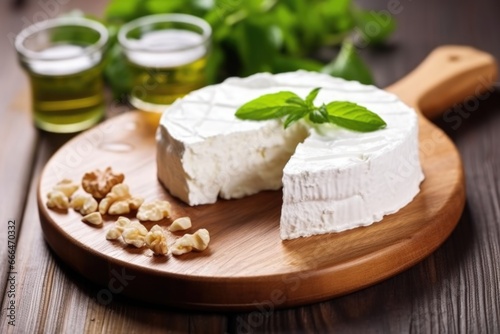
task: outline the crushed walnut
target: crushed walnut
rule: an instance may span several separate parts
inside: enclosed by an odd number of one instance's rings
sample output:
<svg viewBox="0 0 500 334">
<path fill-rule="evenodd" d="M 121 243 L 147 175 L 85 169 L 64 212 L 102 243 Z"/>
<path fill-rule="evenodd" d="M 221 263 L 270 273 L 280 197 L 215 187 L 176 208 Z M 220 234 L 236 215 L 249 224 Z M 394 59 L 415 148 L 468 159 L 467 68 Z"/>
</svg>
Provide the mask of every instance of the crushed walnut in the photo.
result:
<svg viewBox="0 0 500 334">
<path fill-rule="evenodd" d="M 168 255 L 169 251 L 166 232 L 160 225 L 154 225 L 149 231 L 140 221 L 159 221 L 166 218 L 170 218 L 172 211 L 171 204 L 164 200 L 156 200 L 146 203 L 142 197 L 133 197 L 130 193 L 129 187 L 123 183 L 124 175 L 120 173 L 114 173 L 109 166 L 104 171 L 96 170 L 85 174 L 82 180 L 82 187 L 88 194 L 75 194 L 79 187 L 77 183 L 67 179 L 58 182 L 47 195 L 47 208 L 65 210 L 72 208 L 83 216 L 80 220 L 91 225 L 99 226 L 103 224 L 103 214 L 117 215 L 128 214 L 133 210 L 137 210 L 136 217 L 139 221 L 131 221 L 128 217 L 120 216 L 106 232 L 106 240 L 116 240 L 121 237 L 126 244 L 139 248 L 146 246 L 153 251 L 154 255 Z M 206 249 L 210 241 L 210 235 L 206 229 L 200 229 L 193 234 L 186 234 L 176 240 L 170 249 L 173 255 L 179 255 L 194 251 L 202 251 Z M 184 231 L 192 227 L 191 219 L 187 216 L 175 219 L 168 228 L 169 232 Z"/>
<path fill-rule="evenodd" d="M 173 255 L 180 255 L 191 252 L 193 250 L 201 251 L 205 250 L 208 246 L 210 239 L 209 232 L 205 229 L 200 229 L 193 234 L 186 234 L 177 240 L 171 248 L 171 250 Z"/>
<path fill-rule="evenodd" d="M 78 194 L 73 197 L 70 202 L 70 207 L 79 212 L 83 215 L 88 215 L 91 213 L 96 212 L 98 208 L 98 204 L 96 200 L 91 196 L 86 194 Z"/>
<path fill-rule="evenodd" d="M 98 226 L 103 224 L 103 220 L 101 214 L 98 212 L 93 212 L 87 215 L 86 215 L 82 218 L 82 222 L 83 222 Z"/>
<path fill-rule="evenodd" d="M 67 210 L 70 206 L 70 197 L 76 192 L 79 187 L 79 185 L 68 179 L 63 179 L 55 185 L 51 191 L 47 195 L 47 202 L 46 204 L 48 208 L 52 209 Z"/>
<path fill-rule="evenodd" d="M 165 235 L 163 229 L 158 225 L 154 225 L 148 233 L 146 234 L 145 239 L 146 245 L 152 250 L 155 255 L 168 255 L 168 248 Z"/>
<path fill-rule="evenodd" d="M 67 179 L 63 179 L 54 186 L 53 190 L 57 191 L 61 191 L 63 193 L 69 198 L 78 190 L 79 186 L 76 182 L 75 184 L 72 180 Z"/>
<path fill-rule="evenodd" d="M 182 217 L 174 220 L 172 224 L 170 225 L 169 230 L 169 231 L 173 232 L 185 230 L 186 230 L 192 227 L 191 220 L 189 217 Z"/>
<path fill-rule="evenodd" d="M 116 173 L 112 171 L 111 167 L 107 167 L 104 171 L 97 169 L 91 172 L 85 173 L 82 179 L 82 186 L 85 191 L 90 194 L 95 198 L 98 199 L 104 198 L 111 190 L 114 186 L 123 182 L 124 180 L 124 174 L 120 173 Z"/>
<path fill-rule="evenodd" d="M 114 226 L 107 230 L 106 239 L 111 240 L 115 240 L 119 238 L 122 234 L 125 228 L 129 226 L 132 222 L 126 217 L 119 217 L 117 221 L 114 224 Z"/>
<path fill-rule="evenodd" d="M 130 245 L 140 248 L 145 245 L 145 237 L 148 232 L 145 226 L 138 222 L 131 222 L 131 224 L 125 228 L 122 233 L 122 237 L 125 242 Z"/>
<path fill-rule="evenodd" d="M 61 191 L 57 190 L 52 190 L 54 191 L 49 192 L 47 196 L 48 199 L 46 204 L 48 208 L 53 209 L 67 210 L 69 207 L 69 200 L 67 196 Z"/>
<path fill-rule="evenodd" d="M 144 201 L 144 199 L 140 197 L 132 197 L 129 191 L 129 187 L 125 183 L 121 183 L 114 186 L 108 194 L 100 202 L 98 207 L 101 214 L 120 215 L 129 213 L 133 210 L 137 210 L 141 205 Z"/>
<path fill-rule="evenodd" d="M 155 200 L 155 201 L 144 203 L 139 207 L 137 214 L 137 218 L 142 221 L 157 221 L 161 220 L 170 216 L 171 209 L 171 205 L 168 201 L 160 200 Z"/>
</svg>

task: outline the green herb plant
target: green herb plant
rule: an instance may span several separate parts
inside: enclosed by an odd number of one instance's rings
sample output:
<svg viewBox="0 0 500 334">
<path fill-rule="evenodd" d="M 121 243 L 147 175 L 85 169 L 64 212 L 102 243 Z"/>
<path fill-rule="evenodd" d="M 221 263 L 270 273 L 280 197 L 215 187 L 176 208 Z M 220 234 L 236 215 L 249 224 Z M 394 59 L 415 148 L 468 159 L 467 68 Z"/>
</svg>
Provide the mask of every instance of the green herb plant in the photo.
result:
<svg viewBox="0 0 500 334">
<path fill-rule="evenodd" d="M 236 112 L 236 117 L 246 120 L 251 120 L 260 121 L 280 118 L 284 119 L 284 127 L 287 128 L 293 123 L 302 119 L 311 126 L 315 127 L 322 124 L 333 124 L 351 130 L 361 132 L 369 132 L 381 129 L 386 127 L 386 123 L 380 116 L 364 107 L 352 102 L 342 101 L 333 101 L 326 104 L 324 103 L 319 106 L 315 106 L 314 102 L 321 88 L 315 88 L 303 99 L 293 92 L 287 91 L 263 95 L 242 105 Z"/>
<path fill-rule="evenodd" d="M 229 76 L 245 76 L 259 72 L 279 73 L 301 69 L 322 72 L 367 84 L 373 84 L 371 72 L 364 62 L 351 42 L 353 35 L 360 37 L 366 46 L 383 43 L 395 28 L 394 19 L 387 14 L 364 10 L 356 6 L 351 0 L 110 0 L 105 13 L 105 20 L 109 27 L 112 43 L 117 42 L 114 37 L 121 24 L 146 15 L 177 12 L 199 16 L 209 22 L 213 29 L 212 44 L 207 66 L 207 75 L 210 83 L 215 83 Z M 131 83 L 126 74 L 126 63 L 116 43 L 109 52 L 105 75 L 116 97 L 129 91 Z M 341 52 L 333 59 L 326 59 L 318 56 L 321 47 L 341 45 Z M 378 29 L 374 32 L 368 28 L 376 23 Z"/>
</svg>

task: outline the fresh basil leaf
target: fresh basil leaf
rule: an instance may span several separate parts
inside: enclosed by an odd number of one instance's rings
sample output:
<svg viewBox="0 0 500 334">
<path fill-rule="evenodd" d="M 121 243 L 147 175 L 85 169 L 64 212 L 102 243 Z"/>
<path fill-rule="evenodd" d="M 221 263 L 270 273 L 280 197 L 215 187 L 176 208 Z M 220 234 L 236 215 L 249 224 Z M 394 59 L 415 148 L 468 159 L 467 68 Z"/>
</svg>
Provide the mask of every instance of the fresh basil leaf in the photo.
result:
<svg viewBox="0 0 500 334">
<path fill-rule="evenodd" d="M 348 129 L 361 132 L 370 132 L 386 127 L 386 122 L 381 117 L 366 108 L 355 103 L 342 101 L 335 101 L 326 105 L 329 119 L 330 122 Z"/>
<path fill-rule="evenodd" d="M 313 105 L 313 103 L 318 94 L 321 87 L 317 87 L 319 88 L 314 88 L 308 95 L 305 100 L 305 101 L 307 105 L 312 107 Z"/>
<path fill-rule="evenodd" d="M 322 69 L 321 72 L 325 73 L 348 80 L 355 80 L 365 84 L 372 84 L 374 83 L 372 75 L 370 70 L 358 54 L 353 44 L 349 42 L 344 42 L 340 52 L 336 58 Z"/>
<path fill-rule="evenodd" d="M 318 108 L 313 109 L 309 114 L 309 119 L 311 122 L 319 124 L 329 122 L 329 116 L 325 103 Z"/>
<path fill-rule="evenodd" d="M 285 101 L 286 103 L 291 104 L 297 105 L 302 107 L 307 108 L 308 106 L 304 100 L 300 98 L 296 97 L 291 97 Z"/>
<path fill-rule="evenodd" d="M 355 13 L 355 20 L 361 34 L 362 41 L 365 45 L 369 44 L 373 45 L 380 44 L 385 41 L 396 28 L 396 23 L 394 18 L 387 11 L 383 12 L 369 11 L 360 10 Z"/>
<path fill-rule="evenodd" d="M 306 116 L 309 112 L 309 110 L 304 108 L 300 109 L 298 109 L 292 113 L 289 114 L 286 118 L 284 122 L 284 125 L 285 129 L 287 128 L 293 123 L 301 119 Z"/>
<path fill-rule="evenodd" d="M 280 118 L 302 108 L 301 107 L 287 104 L 287 100 L 291 98 L 299 98 L 295 93 L 287 91 L 283 91 L 277 93 L 267 94 L 259 97 L 244 104 L 237 110 L 235 116 L 241 119 L 256 120 L 265 120 L 277 118 Z"/>
</svg>

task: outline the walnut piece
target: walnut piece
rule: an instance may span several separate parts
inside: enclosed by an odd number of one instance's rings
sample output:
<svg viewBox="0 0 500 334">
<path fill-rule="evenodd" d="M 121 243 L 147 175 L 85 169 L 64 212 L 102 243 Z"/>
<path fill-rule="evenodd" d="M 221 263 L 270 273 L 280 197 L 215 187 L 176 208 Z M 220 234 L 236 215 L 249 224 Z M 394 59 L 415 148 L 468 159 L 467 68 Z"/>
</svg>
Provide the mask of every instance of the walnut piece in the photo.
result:
<svg viewBox="0 0 500 334">
<path fill-rule="evenodd" d="M 167 201 L 160 200 L 156 200 L 151 202 L 142 204 L 139 208 L 137 214 L 137 218 L 142 221 L 157 221 L 161 220 L 170 216 L 171 208 L 171 204 Z"/>
<path fill-rule="evenodd" d="M 108 210 L 108 214 L 113 215 L 118 215 L 127 214 L 130 212 L 130 208 L 127 201 L 126 200 L 124 201 L 118 201 L 111 204 Z"/>
<path fill-rule="evenodd" d="M 67 210 L 69 207 L 69 200 L 67 196 L 62 191 L 56 190 L 52 190 L 54 191 L 49 192 L 47 196 L 48 199 L 46 204 L 48 208 L 52 209 L 56 209 Z"/>
<path fill-rule="evenodd" d="M 97 211 L 98 205 L 97 201 L 91 196 L 89 195 L 79 194 L 72 197 L 72 198 L 70 202 L 70 207 L 79 212 L 83 215 L 88 215 L 93 212 Z"/>
<path fill-rule="evenodd" d="M 64 179 L 59 182 L 53 188 L 53 190 L 60 191 L 65 194 L 68 198 L 72 196 L 76 191 L 79 187 L 79 185 L 71 180 L 67 179 Z"/>
<path fill-rule="evenodd" d="M 108 194 L 103 198 L 99 204 L 99 212 L 102 214 L 118 215 L 127 214 L 132 210 L 137 210 L 144 201 L 144 199 L 139 197 L 132 197 L 129 191 L 129 187 L 125 184 L 121 183 L 114 186 Z"/>
<path fill-rule="evenodd" d="M 48 200 L 46 204 L 48 208 L 53 209 L 67 210 L 70 206 L 69 199 L 79 187 L 79 185 L 68 179 L 63 179 L 55 185 L 51 191 L 47 195 Z"/>
<path fill-rule="evenodd" d="M 182 237 L 176 240 L 176 242 L 172 245 L 171 250 L 172 254 L 175 255 L 180 255 L 191 252 L 193 249 L 192 240 L 192 236 L 191 234 L 187 234 Z"/>
<path fill-rule="evenodd" d="M 194 248 L 198 251 L 202 251 L 206 249 L 207 248 L 210 241 L 210 236 L 208 230 L 204 229 L 200 229 L 194 233 L 193 236 L 193 248 Z"/>
<path fill-rule="evenodd" d="M 88 223 L 94 225 L 102 225 L 103 221 L 101 214 L 98 212 L 93 212 L 87 215 L 86 215 L 82 218 L 82 222 Z"/>
<path fill-rule="evenodd" d="M 194 249 L 194 250 L 201 251 L 205 250 L 208 246 L 210 239 L 209 232 L 205 229 L 201 229 L 192 234 L 186 234 L 182 237 L 176 240 L 174 244 L 171 249 L 173 255 L 181 255 L 190 252 Z"/>
<path fill-rule="evenodd" d="M 116 227 L 112 227 L 107 231 L 106 235 L 106 239 L 109 240 L 115 240 L 119 239 L 119 238 L 122 234 Z"/>
<path fill-rule="evenodd" d="M 145 235 L 145 242 L 148 247 L 152 250 L 155 255 L 168 255 L 168 247 L 166 242 L 166 238 L 162 228 L 158 225 L 154 225 L 149 232 Z"/>
<path fill-rule="evenodd" d="M 102 215 L 106 214 L 110 207 L 112 203 L 111 199 L 107 198 L 105 198 L 100 201 L 98 206 L 98 210 Z"/>
<path fill-rule="evenodd" d="M 115 226 L 118 230 L 119 228 L 120 233 L 124 231 L 123 230 L 127 227 L 130 226 L 132 222 L 126 217 L 119 217 L 115 223 Z"/>
<path fill-rule="evenodd" d="M 123 182 L 124 178 L 124 174 L 120 173 L 114 173 L 111 168 L 112 167 L 108 167 L 103 171 L 98 169 L 94 171 L 84 174 L 82 181 L 82 186 L 85 191 L 91 194 L 94 198 L 99 199 L 104 198 L 111 190 L 114 186 Z"/>
<path fill-rule="evenodd" d="M 145 243 L 145 237 L 148 232 L 145 226 L 137 222 L 132 222 L 129 226 L 125 228 L 122 234 L 123 239 L 126 243 L 134 246 L 138 248 L 144 247 Z"/>
<path fill-rule="evenodd" d="M 126 217 L 119 217 L 117 221 L 114 224 L 114 226 L 107 230 L 106 239 L 109 240 L 115 240 L 119 238 L 122 234 L 125 228 L 131 225 L 131 221 Z"/>
<path fill-rule="evenodd" d="M 172 224 L 170 225 L 169 230 L 169 231 L 174 232 L 184 230 L 191 228 L 192 224 L 191 223 L 191 219 L 188 217 L 182 217 L 174 220 Z"/>
</svg>

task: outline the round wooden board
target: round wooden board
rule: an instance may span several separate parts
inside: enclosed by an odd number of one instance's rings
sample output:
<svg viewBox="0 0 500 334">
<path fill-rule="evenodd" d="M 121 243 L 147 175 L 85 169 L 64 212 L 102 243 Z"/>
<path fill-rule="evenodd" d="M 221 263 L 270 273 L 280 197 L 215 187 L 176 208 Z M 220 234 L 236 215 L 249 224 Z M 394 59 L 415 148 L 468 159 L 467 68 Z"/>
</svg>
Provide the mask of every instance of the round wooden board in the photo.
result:
<svg viewBox="0 0 500 334">
<path fill-rule="evenodd" d="M 345 232 L 284 241 L 279 238 L 279 223 L 282 191 L 269 191 L 237 200 L 221 200 L 212 205 L 190 207 L 172 197 L 162 187 L 156 178 L 155 144 L 155 129 L 146 118 L 144 113 L 131 112 L 109 120 L 71 140 L 56 153 L 47 164 L 41 176 L 38 193 L 38 203 L 43 231 L 48 244 L 61 259 L 87 278 L 103 286 L 97 297 L 106 302 L 112 294 L 119 293 L 152 302 L 185 308 L 233 310 L 270 309 L 316 302 L 363 288 L 401 272 L 430 254 L 446 239 L 456 225 L 464 206 L 465 196 L 462 167 L 459 155 L 452 142 L 438 129 L 420 116 L 421 161 L 426 178 L 421 187 L 421 191 L 411 203 L 395 214 L 387 216 L 379 223 Z M 94 227 L 81 222 L 81 215 L 73 211 L 59 212 L 47 209 L 45 203 L 46 195 L 57 182 L 64 178 L 79 180 L 85 172 L 108 166 L 124 174 L 133 194 L 144 196 L 146 200 L 165 199 L 173 204 L 173 217 L 190 216 L 193 222 L 191 233 L 200 228 L 209 229 L 211 242 L 207 251 L 175 257 L 171 255 L 164 257 L 153 256 L 151 250 L 128 247 L 121 241 L 112 242 L 105 239 L 106 231 L 117 217 L 105 217 L 104 227 Z M 395 91 L 405 95 L 402 85 L 388 88 Z M 170 224 L 169 219 L 159 222 L 164 228 Z M 168 238 L 171 245 L 177 235 Z M 148 229 L 154 224 L 146 222 Z"/>
</svg>

